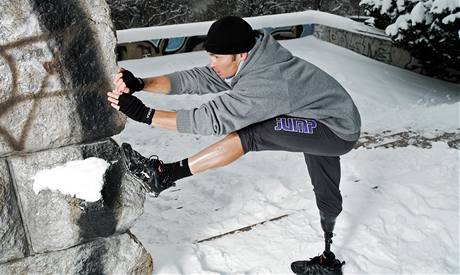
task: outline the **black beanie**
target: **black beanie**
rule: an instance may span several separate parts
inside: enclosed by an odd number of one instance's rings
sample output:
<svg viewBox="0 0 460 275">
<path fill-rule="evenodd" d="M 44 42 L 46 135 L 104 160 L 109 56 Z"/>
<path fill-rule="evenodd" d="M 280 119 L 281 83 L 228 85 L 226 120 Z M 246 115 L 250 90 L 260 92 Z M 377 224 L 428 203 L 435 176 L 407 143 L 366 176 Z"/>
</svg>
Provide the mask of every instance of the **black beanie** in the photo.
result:
<svg viewBox="0 0 460 275">
<path fill-rule="evenodd" d="M 214 22 L 209 29 L 205 46 L 206 51 L 215 54 L 234 54 L 247 52 L 252 49 L 255 43 L 255 35 L 253 29 L 246 21 L 239 17 L 233 16 L 226 16 Z"/>
</svg>

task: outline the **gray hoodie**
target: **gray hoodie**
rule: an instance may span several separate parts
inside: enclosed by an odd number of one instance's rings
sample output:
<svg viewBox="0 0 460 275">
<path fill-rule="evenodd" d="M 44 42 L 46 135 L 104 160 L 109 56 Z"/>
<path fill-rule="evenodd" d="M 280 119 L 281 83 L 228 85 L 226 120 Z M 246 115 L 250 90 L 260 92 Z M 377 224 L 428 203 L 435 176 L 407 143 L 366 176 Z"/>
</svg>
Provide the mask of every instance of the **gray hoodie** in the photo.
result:
<svg viewBox="0 0 460 275">
<path fill-rule="evenodd" d="M 350 96 L 338 82 L 313 64 L 294 56 L 277 42 L 269 33 L 263 32 L 260 40 L 252 49 L 237 75 L 233 79 L 229 85 L 222 79 L 208 66 L 194 68 L 190 70 L 176 72 L 168 75 L 171 82 L 171 89 L 170 94 L 195 94 L 216 93 L 229 90 L 197 108 L 177 111 L 177 128 L 179 132 L 206 135 L 221 135 L 233 132 L 252 124 L 281 115 L 314 119 L 319 121 L 328 126 L 336 135 L 345 140 L 352 141 L 357 140 L 360 134 L 361 121 L 359 113 Z"/>
</svg>

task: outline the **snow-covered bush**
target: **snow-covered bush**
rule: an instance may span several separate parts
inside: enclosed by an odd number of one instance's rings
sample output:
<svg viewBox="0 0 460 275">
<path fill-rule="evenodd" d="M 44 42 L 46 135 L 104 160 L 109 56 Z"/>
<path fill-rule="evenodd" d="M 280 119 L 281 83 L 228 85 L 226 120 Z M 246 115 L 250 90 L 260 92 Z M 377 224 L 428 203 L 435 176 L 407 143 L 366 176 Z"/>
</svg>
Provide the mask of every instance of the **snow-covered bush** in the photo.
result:
<svg viewBox="0 0 460 275">
<path fill-rule="evenodd" d="M 395 16 L 395 8 L 394 1 L 388 0 L 362 0 L 359 5 L 366 11 L 368 15 L 374 18 L 373 22 L 374 26 L 378 28 L 383 29 L 390 24 L 391 24 L 392 20 Z"/>
<path fill-rule="evenodd" d="M 460 71 L 460 0 L 362 0 L 360 4 L 367 10 L 369 14 L 375 18 L 375 26 L 380 28 L 385 29 L 386 33 L 391 37 L 395 44 L 410 51 L 412 55 L 422 62 L 424 71 L 429 74 L 436 76 L 448 74 L 450 73 L 444 69 L 447 68 Z"/>
</svg>

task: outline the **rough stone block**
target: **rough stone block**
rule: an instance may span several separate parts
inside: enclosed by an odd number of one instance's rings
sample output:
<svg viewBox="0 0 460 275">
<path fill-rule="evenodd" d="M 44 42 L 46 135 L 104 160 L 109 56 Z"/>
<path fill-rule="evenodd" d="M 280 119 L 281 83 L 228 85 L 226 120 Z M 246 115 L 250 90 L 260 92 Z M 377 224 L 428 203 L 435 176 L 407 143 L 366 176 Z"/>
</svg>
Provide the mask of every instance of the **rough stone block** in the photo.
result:
<svg viewBox="0 0 460 275">
<path fill-rule="evenodd" d="M 106 237 L 118 232 L 124 232 L 130 228 L 142 213 L 145 199 L 145 192 L 142 187 L 127 174 L 119 158 L 118 146 L 113 140 L 108 140 L 91 144 L 69 146 L 33 153 L 14 156 L 9 158 L 11 172 L 16 181 L 17 189 L 23 211 L 24 224 L 30 238 L 32 254 L 64 249 L 97 237 Z M 104 178 L 105 182 L 102 192 L 102 199 L 95 202 L 88 202 L 56 191 L 44 190 L 37 194 L 33 191 L 33 177 L 38 171 L 51 168 L 72 160 L 85 159 L 90 157 L 98 157 L 106 160 L 113 164 L 107 169 Z"/>
<path fill-rule="evenodd" d="M 14 191 L 13 184 L 11 180 L 7 164 L 5 159 L 0 159 L 0 263 L 25 256 L 28 248 L 19 208 Z"/>
<path fill-rule="evenodd" d="M 145 250 L 140 242 L 133 235 L 129 234 L 116 235 L 108 238 L 101 238 L 63 251 L 40 254 L 4 264 L 0 264 L 0 274 L 151 274 L 153 267 L 152 259 L 149 253 Z"/>
<path fill-rule="evenodd" d="M 58 1 L 46 0 L 18 1 L 0 0 L 2 15 L 0 19 L 0 157 L 14 154 L 18 152 L 30 152 L 79 143 L 96 141 L 117 134 L 124 128 L 125 117 L 110 107 L 106 99 L 106 93 L 112 89 L 111 80 L 116 72 L 116 58 L 115 53 L 116 41 L 108 6 L 103 0 Z"/>
</svg>

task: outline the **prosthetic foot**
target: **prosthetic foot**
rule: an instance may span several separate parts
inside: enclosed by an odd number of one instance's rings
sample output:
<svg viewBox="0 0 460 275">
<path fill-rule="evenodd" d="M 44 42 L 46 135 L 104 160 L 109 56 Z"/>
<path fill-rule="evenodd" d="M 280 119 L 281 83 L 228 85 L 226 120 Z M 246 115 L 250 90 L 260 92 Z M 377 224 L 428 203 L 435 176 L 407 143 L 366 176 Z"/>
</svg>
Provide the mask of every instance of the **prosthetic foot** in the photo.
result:
<svg viewBox="0 0 460 275">
<path fill-rule="evenodd" d="M 342 266 L 346 263 L 340 261 L 336 259 L 334 253 L 331 252 L 330 247 L 332 243 L 333 231 L 335 224 L 335 217 L 329 217 L 320 211 L 321 222 L 321 226 L 324 232 L 325 244 L 325 250 L 321 255 L 309 259 L 311 260 L 296 261 L 291 264 L 291 269 L 294 273 L 299 274 L 311 275 L 316 274 L 342 275 Z"/>
</svg>

